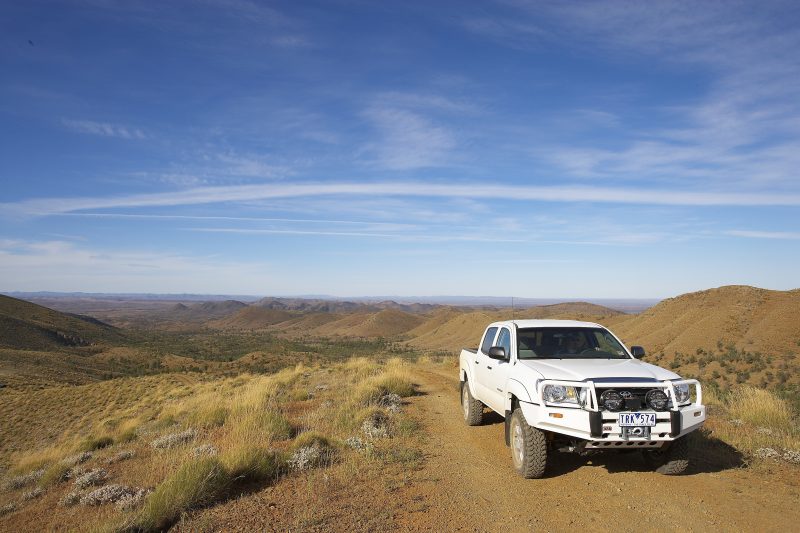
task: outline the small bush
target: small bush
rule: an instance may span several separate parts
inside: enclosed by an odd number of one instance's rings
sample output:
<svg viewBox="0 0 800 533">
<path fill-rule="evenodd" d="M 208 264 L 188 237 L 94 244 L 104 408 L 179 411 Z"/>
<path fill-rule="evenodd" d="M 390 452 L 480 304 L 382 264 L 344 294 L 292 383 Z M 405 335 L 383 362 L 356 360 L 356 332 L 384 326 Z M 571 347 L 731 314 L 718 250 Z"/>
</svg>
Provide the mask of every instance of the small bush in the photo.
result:
<svg viewBox="0 0 800 533">
<path fill-rule="evenodd" d="M 211 444 L 203 444 L 192 449 L 190 453 L 192 457 L 199 457 L 206 456 L 213 457 L 218 455 L 218 449 Z"/>
<path fill-rule="evenodd" d="M 22 500 L 25 501 L 31 500 L 39 497 L 44 493 L 44 489 L 38 487 L 28 491 L 24 492 L 22 495 Z"/>
<path fill-rule="evenodd" d="M 95 506 L 113 503 L 117 503 L 120 508 L 125 509 L 129 509 L 141 502 L 148 493 L 146 489 L 125 486 L 114 484 L 109 484 L 94 490 L 80 497 L 80 502 L 82 505 Z"/>
<path fill-rule="evenodd" d="M 201 458 L 188 461 L 179 467 L 177 471 L 164 480 L 146 499 L 143 507 L 134 521 L 132 529 L 141 529 L 150 531 L 167 529 L 186 511 L 216 501 L 223 495 L 230 483 L 230 476 L 217 458 Z"/>
<path fill-rule="evenodd" d="M 45 469 L 38 469 L 28 473 L 15 476 L 6 481 L 3 486 L 5 490 L 16 490 L 33 484 L 40 480 L 45 473 Z"/>
<path fill-rule="evenodd" d="M 79 502 L 82 495 L 80 491 L 71 491 L 65 495 L 59 500 L 58 505 L 65 507 L 73 506 Z"/>
<path fill-rule="evenodd" d="M 319 447 L 315 446 L 306 446 L 298 449 L 294 452 L 288 461 L 288 465 L 290 469 L 300 471 L 310 469 L 321 463 L 321 453 Z"/>
<path fill-rule="evenodd" d="M 74 484 L 78 489 L 84 489 L 94 485 L 98 485 L 105 481 L 108 477 L 108 472 L 103 469 L 94 469 L 81 475 L 75 479 Z"/>
<path fill-rule="evenodd" d="M 194 429 L 189 429 L 185 431 L 176 433 L 168 434 L 158 438 L 151 442 L 151 447 L 158 449 L 165 449 L 177 447 L 194 439 L 197 433 Z"/>
<path fill-rule="evenodd" d="M 8 504 L 1 507 L 0 508 L 0 517 L 13 512 L 17 509 L 17 505 L 13 502 Z"/>
<path fill-rule="evenodd" d="M 384 438 L 389 436 L 389 417 L 382 410 L 375 410 L 364 420 L 361 427 L 362 431 L 368 439 Z"/>
<path fill-rule="evenodd" d="M 123 450 L 106 459 L 106 464 L 113 464 L 135 457 L 135 452 L 131 450 Z"/>
</svg>

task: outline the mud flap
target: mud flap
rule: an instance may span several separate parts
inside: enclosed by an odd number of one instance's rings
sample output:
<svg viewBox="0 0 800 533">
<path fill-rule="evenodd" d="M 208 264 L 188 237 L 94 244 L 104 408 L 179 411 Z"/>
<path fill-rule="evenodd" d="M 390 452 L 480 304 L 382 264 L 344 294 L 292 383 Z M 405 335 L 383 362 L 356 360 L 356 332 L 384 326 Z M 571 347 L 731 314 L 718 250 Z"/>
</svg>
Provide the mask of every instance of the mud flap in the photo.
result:
<svg viewBox="0 0 800 533">
<path fill-rule="evenodd" d="M 505 442 L 506 446 L 510 446 L 510 423 L 512 412 L 507 410 L 505 413 L 504 428 L 505 438 Z"/>
<path fill-rule="evenodd" d="M 674 438 L 681 434 L 682 426 L 682 422 L 681 413 L 677 411 L 670 411 L 670 415 L 671 429 L 670 436 Z"/>
<path fill-rule="evenodd" d="M 603 433 L 603 424 L 602 413 L 598 411 L 590 411 L 589 414 L 590 429 L 590 433 L 591 437 L 596 438 L 600 438 Z"/>
</svg>

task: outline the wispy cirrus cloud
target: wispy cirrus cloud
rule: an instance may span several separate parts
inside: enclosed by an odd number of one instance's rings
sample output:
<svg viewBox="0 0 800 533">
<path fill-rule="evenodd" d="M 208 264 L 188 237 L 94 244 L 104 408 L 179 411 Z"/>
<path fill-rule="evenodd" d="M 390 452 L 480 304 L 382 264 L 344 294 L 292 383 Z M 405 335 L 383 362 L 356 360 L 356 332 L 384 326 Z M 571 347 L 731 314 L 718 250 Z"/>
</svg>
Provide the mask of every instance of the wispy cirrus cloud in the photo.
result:
<svg viewBox="0 0 800 533">
<path fill-rule="evenodd" d="M 800 232 L 767 231 L 741 230 L 733 230 L 725 232 L 725 234 L 733 236 L 757 239 L 780 240 L 800 240 Z"/>
<path fill-rule="evenodd" d="M 450 164 L 454 150 L 457 144 L 454 134 L 448 128 L 421 114 L 396 107 L 372 106 L 364 112 L 364 116 L 371 122 L 378 134 L 377 140 L 367 143 L 362 150 L 373 164 L 389 170 L 406 170 L 446 166 Z"/>
<path fill-rule="evenodd" d="M 458 183 L 442 184 L 419 182 L 383 182 L 377 183 L 328 182 L 324 183 L 268 184 L 192 188 L 180 191 L 103 197 L 45 198 L 0 204 L 5 214 L 49 215 L 95 209 L 214 204 L 272 199 L 346 196 L 387 197 L 414 197 L 488 199 L 542 202 L 665 205 L 692 206 L 800 206 L 800 194 L 730 192 L 584 186 L 521 186 L 478 183 Z"/>
<path fill-rule="evenodd" d="M 705 183 L 720 186 L 762 187 L 766 185 L 797 191 L 799 156 L 796 147 L 800 139 L 800 100 L 796 99 L 800 69 L 794 50 L 800 49 L 800 36 L 787 21 L 791 4 L 784 2 L 763 2 L 755 12 L 748 4 L 682 2 L 640 3 L 617 0 L 584 3 L 566 2 L 548 3 L 505 0 L 495 2 L 497 9 L 463 28 L 512 47 L 562 46 L 579 49 L 582 54 L 604 58 L 614 57 L 619 64 L 638 63 L 642 58 L 662 64 L 666 73 L 677 73 L 678 79 L 690 72 L 702 75 L 701 92 L 694 91 L 690 100 L 677 96 L 650 109 L 649 125 L 640 115 L 618 116 L 621 129 L 612 149 L 603 136 L 585 137 L 573 136 L 569 127 L 555 128 L 551 140 L 531 150 L 537 159 L 548 162 L 577 179 L 656 182 L 671 185 Z M 639 99 L 653 90 L 644 83 L 636 84 Z M 619 92 L 619 83 L 610 90 Z M 623 109 L 632 107 L 628 100 Z"/>
<path fill-rule="evenodd" d="M 143 140 L 149 137 L 143 130 L 139 128 L 89 120 L 82 120 L 62 119 L 62 124 L 67 128 L 73 131 L 80 133 L 131 140 Z"/>
</svg>

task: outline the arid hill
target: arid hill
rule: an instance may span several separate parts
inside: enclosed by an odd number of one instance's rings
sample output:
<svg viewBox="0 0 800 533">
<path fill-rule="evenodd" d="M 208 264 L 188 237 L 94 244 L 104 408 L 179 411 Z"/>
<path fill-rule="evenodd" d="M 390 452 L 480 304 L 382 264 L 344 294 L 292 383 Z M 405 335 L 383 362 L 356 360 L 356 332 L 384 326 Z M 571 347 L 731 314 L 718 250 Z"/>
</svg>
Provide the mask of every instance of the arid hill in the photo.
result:
<svg viewBox="0 0 800 533">
<path fill-rule="evenodd" d="M 493 321 L 510 319 L 512 316 L 518 319 L 574 319 L 594 321 L 602 321 L 606 318 L 621 315 L 619 311 L 586 302 L 569 302 L 560 304 L 542 306 L 512 311 L 511 309 L 462 312 L 455 308 L 446 308 L 430 314 L 428 320 L 416 328 L 408 332 L 409 344 L 417 348 L 457 353 L 463 347 L 476 346 L 487 324 Z"/>
<path fill-rule="evenodd" d="M 269 326 L 283 322 L 295 318 L 298 314 L 283 310 L 254 306 L 248 306 L 243 308 L 234 314 L 209 323 L 210 326 L 218 328 L 249 329 L 263 329 Z"/>
<path fill-rule="evenodd" d="M 628 343 L 643 345 L 651 353 L 662 352 L 669 355 L 678 352 L 693 354 L 699 349 L 709 352 L 732 344 L 740 350 L 777 355 L 800 352 L 800 290 L 776 291 L 744 286 L 727 286 L 686 294 L 665 300 L 639 315 L 617 317 L 609 324 Z"/>
<path fill-rule="evenodd" d="M 61 350 L 68 348 L 114 343 L 123 340 L 120 331 L 93 318 L 63 313 L 18 299 L 0 295 L 0 347 L 30 350 Z"/>
<path fill-rule="evenodd" d="M 410 330 L 424 322 L 425 317 L 392 309 L 385 309 L 374 313 L 347 315 L 339 320 L 327 323 L 315 329 L 315 333 L 325 336 L 335 335 L 344 336 L 392 338 L 406 334 Z"/>
</svg>

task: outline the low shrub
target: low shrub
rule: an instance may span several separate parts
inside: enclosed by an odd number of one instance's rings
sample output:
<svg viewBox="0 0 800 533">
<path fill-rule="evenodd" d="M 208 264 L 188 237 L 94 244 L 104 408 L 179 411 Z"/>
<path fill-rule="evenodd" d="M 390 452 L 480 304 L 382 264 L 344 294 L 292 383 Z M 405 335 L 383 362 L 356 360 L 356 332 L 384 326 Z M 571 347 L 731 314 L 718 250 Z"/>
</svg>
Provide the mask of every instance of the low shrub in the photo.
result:
<svg viewBox="0 0 800 533">
<path fill-rule="evenodd" d="M 197 433 L 195 430 L 190 428 L 182 432 L 173 433 L 161 436 L 150 443 L 151 447 L 158 449 L 165 449 L 177 447 L 190 441 L 196 437 Z"/>
<path fill-rule="evenodd" d="M 108 477 L 108 472 L 103 469 L 94 469 L 79 476 L 75 479 L 74 484 L 78 489 L 84 489 L 91 486 L 103 483 Z"/>
</svg>

